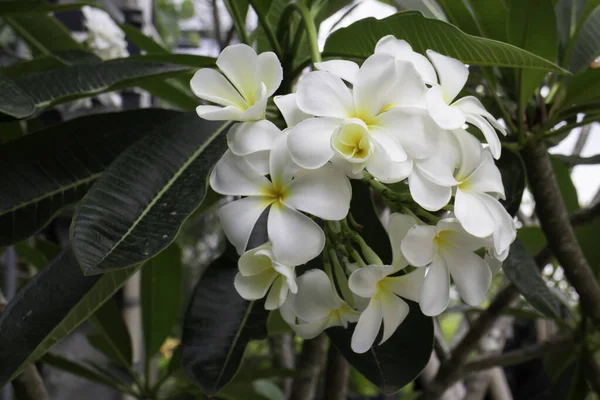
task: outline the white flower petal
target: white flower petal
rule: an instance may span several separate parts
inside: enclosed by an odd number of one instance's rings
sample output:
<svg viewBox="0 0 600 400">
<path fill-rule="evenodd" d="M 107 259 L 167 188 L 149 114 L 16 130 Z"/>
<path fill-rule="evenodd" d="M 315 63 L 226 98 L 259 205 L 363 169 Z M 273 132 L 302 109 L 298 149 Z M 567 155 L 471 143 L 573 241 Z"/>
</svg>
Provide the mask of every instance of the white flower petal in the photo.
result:
<svg viewBox="0 0 600 400">
<path fill-rule="evenodd" d="M 257 59 L 256 80 L 263 83 L 266 87 L 266 96 L 268 97 L 272 96 L 279 87 L 283 78 L 283 70 L 278 58 L 273 52 L 265 52 L 258 55 Z"/>
<path fill-rule="evenodd" d="M 392 134 L 398 141 L 406 153 L 412 158 L 422 159 L 431 155 L 435 152 L 441 130 L 429 116 L 426 110 L 414 107 L 398 107 L 385 112 L 379 115 L 375 120 L 374 124 Z"/>
<path fill-rule="evenodd" d="M 286 95 L 276 96 L 273 99 L 275 103 L 280 111 L 288 127 L 292 127 L 304 120 L 310 118 L 310 115 L 305 113 L 301 111 L 297 104 L 296 93 L 291 93 Z"/>
<path fill-rule="evenodd" d="M 516 239 L 516 231 L 513 219 L 503 206 L 494 198 L 486 194 L 482 194 L 480 197 L 487 207 L 495 222 L 495 229 L 493 235 L 494 246 L 496 253 L 501 254 L 506 252 L 510 245 Z"/>
<path fill-rule="evenodd" d="M 330 166 L 326 165 L 316 170 L 312 170 L 293 180 L 288 187 L 288 194 L 284 201 L 284 203 L 295 209 L 314 215 L 325 220 L 341 220 L 347 215 L 350 205 L 351 196 L 352 196 L 350 183 L 347 177 L 341 172 Z"/>
<path fill-rule="evenodd" d="M 426 268 L 417 268 L 409 273 L 401 276 L 389 277 L 385 278 L 382 282 L 382 286 L 387 290 L 403 298 L 417 302 L 418 302 L 422 286 L 425 278 Z"/>
<path fill-rule="evenodd" d="M 294 266 L 285 265 L 278 262 L 274 262 L 273 267 L 278 273 L 282 275 L 285 280 L 287 285 L 292 293 L 297 293 L 298 288 L 296 280 L 296 275 Z"/>
<path fill-rule="evenodd" d="M 221 224 L 225 234 L 230 242 L 236 247 L 237 253 L 241 255 L 245 251 L 250 236 L 257 220 L 269 204 L 264 197 L 248 197 L 234 201 L 223 206 L 219 210 L 219 215 Z"/>
<path fill-rule="evenodd" d="M 466 303 L 472 306 L 477 306 L 481 304 L 491 284 L 492 274 L 489 267 L 482 258 L 471 252 L 458 249 L 449 248 L 444 251 L 443 255 L 451 275 L 461 297 Z"/>
<path fill-rule="evenodd" d="M 370 126 L 369 131 L 371 136 L 380 146 L 391 160 L 397 162 L 402 162 L 407 160 L 407 155 L 401 145 L 399 141 L 387 131 L 379 127 L 375 126 Z"/>
<path fill-rule="evenodd" d="M 486 119 L 492 124 L 492 126 L 506 136 L 507 134 L 506 129 L 496 120 L 492 114 L 488 112 L 480 101 L 476 97 L 472 96 L 466 96 L 454 102 L 454 105 L 461 108 L 465 113 L 479 115 L 483 116 Z"/>
<path fill-rule="evenodd" d="M 484 259 L 484 262 L 489 266 L 492 276 L 496 275 L 500 270 L 502 267 L 503 261 L 498 259 L 493 256 L 490 255 L 486 252 Z"/>
<path fill-rule="evenodd" d="M 383 335 L 379 344 L 381 345 L 390 338 L 408 314 L 410 309 L 408 305 L 404 300 L 389 292 L 383 292 L 380 296 L 383 324 Z"/>
<path fill-rule="evenodd" d="M 240 273 L 236 274 L 234 281 L 234 285 L 237 291 L 240 295 L 243 298 L 251 301 L 260 299 L 264 297 L 274 281 L 277 277 L 277 273 L 272 270 L 268 270 L 259 274 L 250 276 L 244 276 Z"/>
<path fill-rule="evenodd" d="M 498 195 L 502 198 L 505 198 L 504 188 L 500 171 L 494 162 L 488 151 L 483 151 L 481 155 L 480 162 L 478 166 L 464 181 L 467 191 L 475 193 L 493 193 Z"/>
<path fill-rule="evenodd" d="M 422 160 L 415 161 L 416 167 L 423 176 L 428 180 L 438 185 L 450 187 L 457 185 L 460 182 L 457 182 L 453 175 L 455 169 L 455 165 L 452 160 L 445 157 L 447 153 L 451 153 L 450 149 L 441 150 L 439 154 Z"/>
<path fill-rule="evenodd" d="M 236 106 L 228 106 L 224 107 L 209 105 L 201 105 L 196 107 L 196 111 L 198 116 L 206 120 L 217 121 L 226 120 L 237 121 L 241 121 L 245 110 Z"/>
<path fill-rule="evenodd" d="M 463 180 L 475 170 L 479 165 L 481 161 L 481 154 L 483 150 L 481 142 L 468 132 L 462 128 L 451 131 L 460 150 L 460 162 L 456 174 L 457 180 Z"/>
<path fill-rule="evenodd" d="M 415 225 L 418 223 L 415 218 L 409 215 L 397 213 L 392 213 L 389 219 L 388 228 L 390 243 L 392 248 L 393 258 L 392 265 L 397 269 L 403 268 L 408 264 L 401 252 L 401 244 L 408 231 Z"/>
<path fill-rule="evenodd" d="M 353 96 L 351 92 L 340 78 L 330 73 L 318 71 L 314 71 L 307 74 L 300 80 L 297 91 L 297 101 L 298 105 L 303 112 L 313 115 L 318 116 L 340 118 L 346 118 L 351 117 L 354 112 Z"/>
<path fill-rule="evenodd" d="M 306 340 L 315 338 L 327 328 L 329 320 L 325 318 L 319 321 L 299 324 L 295 325 L 291 325 L 292 328 L 296 333 L 299 337 Z"/>
<path fill-rule="evenodd" d="M 257 71 L 257 54 L 250 46 L 243 44 L 237 44 L 235 45 L 227 46 L 220 54 L 217 60 L 216 64 L 219 68 L 235 86 L 245 99 L 253 99 L 256 90 L 260 83 L 255 76 L 255 71 Z"/>
<path fill-rule="evenodd" d="M 366 169 L 378 180 L 383 183 L 395 183 L 403 180 L 410 175 L 413 169 L 413 164 L 412 160 L 408 160 L 401 162 L 397 162 L 390 159 L 384 149 L 377 143 L 374 149 L 372 156 L 367 160 Z"/>
<path fill-rule="evenodd" d="M 464 113 L 461 109 L 449 105 L 444 99 L 442 90 L 439 86 L 434 86 L 429 89 L 425 95 L 425 98 L 428 111 L 433 119 L 441 128 L 449 130 L 461 128 L 466 123 L 466 117 Z"/>
<path fill-rule="evenodd" d="M 327 72 L 333 74 L 350 83 L 354 83 L 357 74 L 359 70 L 359 66 L 355 62 L 344 60 L 331 60 L 329 61 L 315 63 L 315 67 L 317 70 Z"/>
<path fill-rule="evenodd" d="M 437 211 L 449 203 L 452 195 L 452 188 L 438 185 L 432 182 L 423 175 L 419 170 L 415 168 L 408 178 L 409 186 L 411 195 L 418 204 L 429 211 Z"/>
<path fill-rule="evenodd" d="M 332 284 L 324 271 L 314 269 L 306 272 L 297 279 L 298 289 L 297 294 L 290 296 L 290 306 L 293 312 L 302 320 L 312 322 L 319 321 L 326 318 L 331 311 L 340 307 L 340 303 L 333 291 Z"/>
<path fill-rule="evenodd" d="M 380 300 L 377 296 L 371 299 L 367 308 L 362 313 L 360 316 L 351 339 L 351 347 L 354 352 L 361 354 L 369 350 L 373 344 L 380 329 L 382 322 L 382 312 Z"/>
<path fill-rule="evenodd" d="M 311 118 L 300 122 L 297 126 L 293 127 L 288 135 L 288 148 L 293 159 L 300 167 L 310 169 L 318 168 L 324 165 L 333 157 L 334 153 L 330 144 L 332 134 L 341 122 L 339 119 L 327 118 Z"/>
<path fill-rule="evenodd" d="M 367 298 L 376 295 L 378 288 L 377 283 L 388 275 L 394 273 L 394 268 L 390 266 L 369 265 L 353 272 L 348 279 L 348 283 L 350 290 L 359 296 Z"/>
<path fill-rule="evenodd" d="M 420 54 L 413 51 L 410 45 L 406 41 L 397 39 L 392 35 L 388 35 L 379 40 L 375 48 L 375 53 L 384 53 L 392 55 L 398 60 L 404 60 L 409 61 L 414 65 L 416 70 L 420 73 L 421 77 L 428 83 L 433 83 L 437 82 L 437 77 L 433 67 L 427 58 Z"/>
<path fill-rule="evenodd" d="M 458 60 L 438 53 L 428 49 L 426 52 L 437 72 L 440 84 L 443 89 L 444 99 L 449 105 L 459 93 L 467 82 L 469 71 L 465 64 Z"/>
<path fill-rule="evenodd" d="M 224 106 L 233 106 L 244 109 L 247 107 L 247 103 L 227 79 L 219 72 L 212 69 L 205 68 L 197 71 L 192 78 L 190 82 L 190 87 L 195 95 L 205 100 Z"/>
<path fill-rule="evenodd" d="M 318 256 L 321 252 L 325 243 L 325 237 L 323 232 L 319 226 L 308 217 L 295 210 L 283 205 L 273 205 L 269 211 L 268 224 L 268 235 L 273 247 L 273 252 L 277 260 L 283 263 L 291 265 L 301 265 Z"/>
<path fill-rule="evenodd" d="M 241 275 L 246 276 L 250 276 L 259 274 L 265 271 L 273 269 L 273 265 L 271 257 L 269 255 L 271 252 L 271 245 L 268 243 L 265 244 L 245 252 L 238 260 L 238 267 Z"/>
<path fill-rule="evenodd" d="M 467 232 L 460 223 L 459 221 L 453 218 L 446 218 L 441 220 L 440 220 L 436 226 L 437 233 L 439 234 L 442 232 L 443 239 L 455 246 L 470 251 L 476 251 L 481 248 L 488 247 L 491 243 L 490 237 L 480 238 L 472 235 Z"/>
<path fill-rule="evenodd" d="M 260 151 L 249 154 L 243 157 L 260 175 L 264 176 L 269 174 L 269 162 L 270 150 L 263 150 L 265 151 Z"/>
<path fill-rule="evenodd" d="M 390 101 L 388 102 L 396 106 L 410 106 L 425 107 L 425 101 L 424 96 L 427 90 L 427 87 L 424 82 L 420 73 L 415 68 L 414 64 L 408 61 L 396 61 L 396 71 L 397 79 L 393 87 L 389 90 L 388 94 Z M 431 66 L 428 61 L 427 62 L 431 68 Z"/>
<path fill-rule="evenodd" d="M 496 132 L 488 121 L 484 118 L 480 116 L 472 114 L 466 114 L 466 122 L 467 122 L 477 127 L 483 134 L 489 146 L 490 151 L 495 159 L 499 158 L 501 154 L 501 144 L 498 136 Z"/>
<path fill-rule="evenodd" d="M 415 225 L 409 229 L 401 244 L 401 250 L 403 255 L 410 264 L 416 266 L 425 266 L 432 262 L 436 251 L 436 247 L 434 241 L 436 235 L 436 231 L 435 227 L 427 225 Z"/>
<path fill-rule="evenodd" d="M 265 310 L 274 310 L 279 308 L 284 303 L 288 296 L 289 288 L 283 276 L 279 275 L 275 280 L 272 285 L 265 301 Z"/>
<path fill-rule="evenodd" d="M 210 186 L 218 193 L 228 195 L 240 195 L 244 196 L 255 195 L 263 195 L 265 188 L 271 187 L 271 183 L 248 163 L 244 158 L 235 155 L 227 150 L 215 166 L 210 177 Z"/>
<path fill-rule="evenodd" d="M 274 187 L 279 189 L 287 185 L 292 179 L 294 175 L 298 170 L 298 167 L 291 156 L 287 146 L 287 137 L 288 131 L 280 134 L 274 140 L 270 153 L 269 160 L 269 167 L 270 177 Z"/>
<path fill-rule="evenodd" d="M 281 132 L 273 123 L 267 120 L 261 120 L 254 122 L 246 122 L 234 124 L 227 133 L 228 146 L 232 153 L 243 156 L 259 151 L 270 150 L 275 139 Z"/>
<path fill-rule="evenodd" d="M 428 316 L 435 316 L 440 314 L 447 308 L 449 300 L 449 292 L 450 282 L 448 270 L 444 260 L 437 254 L 429 268 L 422 287 L 419 300 L 421 311 Z"/>
<path fill-rule="evenodd" d="M 395 61 L 392 56 L 385 54 L 374 54 L 367 58 L 358 72 L 353 87 L 353 91 L 354 103 L 357 116 L 365 120 L 375 117 L 379 113 L 381 109 L 388 105 L 389 100 L 388 91 L 396 82 L 396 76 Z"/>
<path fill-rule="evenodd" d="M 482 199 L 480 194 L 462 191 L 460 187 L 456 190 L 454 212 L 457 218 L 468 233 L 481 238 L 487 237 L 493 233 L 495 228 L 495 222 Z"/>
</svg>

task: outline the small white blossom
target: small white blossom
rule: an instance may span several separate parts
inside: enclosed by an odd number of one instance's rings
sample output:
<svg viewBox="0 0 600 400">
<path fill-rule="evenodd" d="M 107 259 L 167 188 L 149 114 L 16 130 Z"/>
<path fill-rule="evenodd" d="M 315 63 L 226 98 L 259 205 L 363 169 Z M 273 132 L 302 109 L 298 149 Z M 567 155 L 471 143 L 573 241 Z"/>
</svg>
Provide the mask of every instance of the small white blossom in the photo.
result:
<svg viewBox="0 0 600 400">
<path fill-rule="evenodd" d="M 127 57 L 128 55 L 126 36 L 122 29 L 118 26 L 108 13 L 100 9 L 88 6 L 82 7 L 82 13 L 84 17 L 84 24 L 88 31 L 86 43 L 95 53 L 104 60 Z"/>
</svg>

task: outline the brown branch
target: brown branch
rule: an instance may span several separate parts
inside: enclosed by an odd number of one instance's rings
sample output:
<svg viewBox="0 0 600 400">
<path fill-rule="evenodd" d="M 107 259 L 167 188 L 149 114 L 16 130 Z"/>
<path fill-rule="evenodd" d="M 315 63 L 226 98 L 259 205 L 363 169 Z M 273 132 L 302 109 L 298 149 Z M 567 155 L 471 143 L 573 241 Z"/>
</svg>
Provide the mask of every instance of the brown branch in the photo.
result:
<svg viewBox="0 0 600 400">
<path fill-rule="evenodd" d="M 328 352 L 327 361 L 327 365 L 325 381 L 325 400 L 343 400 L 347 399 L 348 384 L 350 376 L 350 364 L 345 359 L 335 346 L 331 345 Z"/>
<path fill-rule="evenodd" d="M 569 337 L 557 337 L 550 340 L 532 345 L 524 348 L 505 353 L 479 357 L 472 361 L 462 366 L 462 374 L 466 374 L 496 367 L 502 367 L 519 364 L 544 356 L 550 351 L 561 349 L 573 343 L 573 338 Z"/>
<path fill-rule="evenodd" d="M 543 142 L 535 142 L 529 144 L 523 151 L 523 158 L 527 169 L 528 179 L 536 205 L 536 212 L 545 235 L 552 252 L 563 269 L 568 280 L 578 293 L 584 310 L 596 327 L 600 330 L 600 287 L 578 243 L 571 225 L 564 202 L 559 189 L 546 146 Z"/>
<path fill-rule="evenodd" d="M 320 374 L 324 361 L 325 356 L 326 336 L 322 334 L 313 339 L 305 340 L 303 344 L 302 351 L 297 361 L 296 370 L 302 376 L 294 380 L 292 388 L 292 392 L 290 400 L 310 400 L 314 399 Z"/>
<path fill-rule="evenodd" d="M 220 51 L 223 49 L 223 41 L 221 35 L 221 24 L 217 1 L 216 0 L 212 0 L 212 9 L 214 28 L 215 39 Z"/>
</svg>

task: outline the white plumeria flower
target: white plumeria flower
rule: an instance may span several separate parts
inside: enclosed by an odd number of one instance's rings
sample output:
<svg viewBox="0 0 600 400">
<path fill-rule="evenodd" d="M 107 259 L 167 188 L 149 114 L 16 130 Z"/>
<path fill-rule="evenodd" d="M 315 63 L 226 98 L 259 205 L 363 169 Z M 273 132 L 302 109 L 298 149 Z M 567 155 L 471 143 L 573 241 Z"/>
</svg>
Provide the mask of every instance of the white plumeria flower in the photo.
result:
<svg viewBox="0 0 600 400">
<path fill-rule="evenodd" d="M 126 35 L 110 16 L 108 13 L 100 9 L 88 6 L 82 7 L 82 13 L 84 17 L 84 24 L 88 31 L 87 43 L 94 52 L 104 60 L 126 57 L 129 55 L 127 47 Z"/>
<path fill-rule="evenodd" d="M 296 282 L 295 267 L 278 262 L 273 253 L 272 248 L 270 243 L 266 243 L 256 248 L 245 252 L 240 258 L 238 262 L 239 272 L 236 276 L 234 282 L 234 286 L 242 298 L 252 301 L 260 299 L 267 295 L 265 303 L 265 309 L 272 310 L 279 308 L 286 300 L 289 292 L 293 293 L 297 293 L 298 288 Z"/>
<path fill-rule="evenodd" d="M 291 265 L 301 265 L 320 254 L 325 242 L 323 231 L 312 219 L 301 212 L 305 212 L 326 220 L 341 220 L 348 214 L 351 196 L 351 187 L 346 175 L 329 166 L 309 171 L 301 171 L 292 161 L 286 146 L 287 137 L 284 131 L 277 138 L 270 152 L 268 172 L 269 180 L 246 159 L 227 151 L 216 165 L 210 177 L 210 185 L 216 192 L 227 195 L 248 196 L 227 204 L 219 210 L 220 220 L 227 238 L 236 247 L 238 254 L 242 254 L 246 249 L 250 235 L 259 217 L 269 206 L 267 228 L 269 240 L 272 244 L 272 252 L 280 263 Z"/>
<path fill-rule="evenodd" d="M 282 80 L 283 74 L 281 65 L 276 55 L 272 52 L 264 52 L 259 55 L 250 47 L 244 44 L 236 44 L 225 48 L 218 57 L 216 64 L 221 72 L 207 68 L 197 71 L 190 82 L 191 88 L 195 95 L 218 105 L 199 105 L 196 110 L 200 117 L 209 120 L 256 121 L 264 119 L 268 99 L 278 88 Z"/>
<path fill-rule="evenodd" d="M 321 71 L 312 72 L 303 77 L 299 84 L 296 96 L 298 106 L 304 113 L 316 116 L 302 121 L 293 128 L 288 138 L 288 146 L 295 162 L 302 167 L 308 169 L 319 168 L 331 160 L 350 165 L 352 174 L 365 168 L 381 182 L 396 182 L 407 178 L 413 163 L 407 162 L 409 149 L 415 148 L 425 152 L 432 148 L 431 136 L 425 133 L 420 118 L 425 118 L 426 110 L 418 108 L 418 103 L 424 95 L 426 87 L 412 66 L 408 65 L 403 71 L 413 71 L 412 78 L 397 75 L 397 64 L 394 58 L 386 54 L 375 54 L 366 60 L 353 78 L 353 88 L 349 89 L 338 75 Z"/>
<path fill-rule="evenodd" d="M 478 306 L 484 298 L 490 286 L 492 275 L 490 268 L 485 261 L 473 252 L 485 246 L 485 241 L 466 233 L 458 221 L 451 218 L 439 220 L 436 226 L 421 225 L 416 223 L 410 228 L 401 242 L 400 248 L 403 255 L 410 264 L 419 267 L 429 266 L 419 297 L 419 302 L 422 312 L 426 315 L 433 316 L 438 315 L 446 309 L 449 301 L 450 275 L 455 282 L 459 295 L 466 303 L 472 306 Z M 398 217 L 406 221 L 412 217 L 404 216 Z M 402 236 L 402 232 L 395 234 L 390 231 L 390 235 Z"/>
<path fill-rule="evenodd" d="M 363 353 L 369 350 L 374 342 L 382 324 L 383 324 L 383 335 L 379 345 L 389 339 L 409 313 L 409 305 L 401 298 L 418 301 L 421 288 L 425 274 L 423 268 L 418 268 L 407 274 L 399 276 L 390 276 L 398 271 L 397 267 L 386 265 L 368 265 L 353 272 L 349 279 L 349 286 L 352 292 L 361 297 L 370 299 L 368 306 L 361 314 L 352 337 L 351 346 L 356 353 Z"/>
<path fill-rule="evenodd" d="M 351 308 L 337 293 L 325 272 L 315 269 L 306 272 L 297 279 L 298 287 L 297 293 L 290 296 L 288 300 L 282 307 L 280 311 L 283 318 L 302 339 L 313 339 L 326 329 L 336 326 L 347 328 L 348 324 L 358 321 L 359 313 Z"/>
<path fill-rule="evenodd" d="M 501 145 L 494 128 L 506 136 L 506 129 L 486 110 L 478 99 L 472 96 L 467 96 L 455 101 L 454 100 L 467 82 L 469 70 L 461 61 L 442 55 L 431 50 L 426 51 L 436 70 L 439 78 L 439 85 L 434 85 L 427 91 L 426 98 L 427 109 L 432 117 L 441 128 L 449 130 L 460 128 L 467 122 L 475 126 L 484 134 L 493 156 L 498 160 L 501 152 Z"/>
<path fill-rule="evenodd" d="M 299 108 L 297 104 L 297 93 L 291 93 L 286 95 L 276 96 L 273 99 L 280 111 L 288 128 L 293 127 L 304 120 L 310 118 L 311 116 L 305 113 Z"/>
<path fill-rule="evenodd" d="M 382 53 L 391 55 L 397 60 L 410 62 L 414 67 L 416 72 L 420 75 L 424 82 L 431 85 L 437 83 L 437 77 L 434 69 L 430 62 L 425 56 L 413 51 L 411 46 L 404 40 L 397 39 L 392 35 L 387 35 L 379 40 L 375 48 L 375 53 Z"/>
</svg>

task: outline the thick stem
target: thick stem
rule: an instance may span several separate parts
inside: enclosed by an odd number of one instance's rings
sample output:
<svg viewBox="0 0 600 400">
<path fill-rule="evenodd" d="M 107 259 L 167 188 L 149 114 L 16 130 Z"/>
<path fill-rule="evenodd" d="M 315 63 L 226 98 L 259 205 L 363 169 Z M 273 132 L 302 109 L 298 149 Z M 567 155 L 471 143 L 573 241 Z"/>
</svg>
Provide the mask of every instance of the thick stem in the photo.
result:
<svg viewBox="0 0 600 400">
<path fill-rule="evenodd" d="M 536 205 L 536 212 L 550 247 L 557 260 L 564 270 L 565 275 L 571 284 L 578 292 L 582 306 L 596 327 L 600 330 L 600 287 L 576 239 L 564 202 L 560 193 L 558 185 L 546 147 L 543 142 L 534 142 L 529 144 L 523 151 L 523 157 L 527 170 L 528 178 Z"/>
<path fill-rule="evenodd" d="M 273 365 L 279 369 L 294 369 L 294 363 L 293 336 L 289 333 L 284 333 L 286 334 L 271 336 L 269 338 L 269 343 L 273 360 Z M 292 388 L 292 378 L 283 378 L 281 382 L 286 399 L 290 396 Z"/>
<path fill-rule="evenodd" d="M 294 381 L 292 388 L 292 392 L 290 400 L 314 400 L 320 374 L 325 359 L 326 336 L 322 334 L 313 339 L 305 340 L 303 344 L 302 351 L 297 361 L 296 369 L 301 376 Z"/>
<path fill-rule="evenodd" d="M 348 384 L 350 375 L 350 365 L 340 353 L 335 346 L 331 345 L 328 352 L 327 361 L 327 365 L 325 383 L 325 391 L 324 400 L 345 400 L 347 397 Z"/>
<path fill-rule="evenodd" d="M 293 5 L 299 13 L 303 22 L 305 26 L 306 31 L 310 48 L 312 63 L 317 63 L 322 61 L 321 54 L 318 45 L 318 36 L 316 27 L 314 19 L 309 10 L 303 3 L 293 3 Z"/>
</svg>

